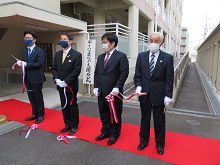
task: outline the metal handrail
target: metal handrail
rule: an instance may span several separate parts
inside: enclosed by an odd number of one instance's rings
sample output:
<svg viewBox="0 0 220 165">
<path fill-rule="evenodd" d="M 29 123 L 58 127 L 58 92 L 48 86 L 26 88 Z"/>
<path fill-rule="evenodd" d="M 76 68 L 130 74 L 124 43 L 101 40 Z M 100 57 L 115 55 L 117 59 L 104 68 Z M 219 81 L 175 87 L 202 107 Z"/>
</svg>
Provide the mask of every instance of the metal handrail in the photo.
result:
<svg viewBox="0 0 220 165">
<path fill-rule="evenodd" d="M 142 33 L 138 32 L 138 39 L 139 41 L 148 43 L 148 36 Z"/>
<path fill-rule="evenodd" d="M 107 31 L 113 33 L 114 33 L 118 36 L 123 37 L 129 39 L 131 38 L 131 28 L 130 28 L 119 23 L 108 23 L 104 24 L 96 24 L 86 26 L 88 27 L 87 31 L 89 32 L 90 36 L 94 37 L 99 36 Z"/>
<path fill-rule="evenodd" d="M 182 85 L 182 81 L 184 77 L 184 75 L 186 71 L 188 65 L 189 59 L 189 52 L 187 52 L 180 61 L 177 65 L 174 70 L 174 81 L 173 96 L 173 105 L 171 106 L 174 106 L 176 101 L 176 99 L 178 95 L 179 89 L 180 91 L 180 86 Z"/>
<path fill-rule="evenodd" d="M 178 79 L 179 81 L 186 65 L 188 62 L 189 53 L 186 53 L 177 65 L 174 70 L 174 88 L 178 88 Z"/>
</svg>

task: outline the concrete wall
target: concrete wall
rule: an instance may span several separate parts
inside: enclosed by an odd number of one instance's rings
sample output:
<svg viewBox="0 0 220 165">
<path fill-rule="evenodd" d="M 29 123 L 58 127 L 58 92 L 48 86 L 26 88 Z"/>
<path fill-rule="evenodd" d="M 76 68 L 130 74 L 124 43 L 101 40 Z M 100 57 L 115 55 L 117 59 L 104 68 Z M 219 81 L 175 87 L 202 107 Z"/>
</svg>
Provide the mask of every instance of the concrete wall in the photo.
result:
<svg viewBox="0 0 220 165">
<path fill-rule="evenodd" d="M 8 29 L 4 36 L 3 37 L 0 41 L 0 51 L 1 49 L 0 56 L 0 69 L 3 68 L 11 68 L 11 66 L 17 61 L 10 55 L 13 55 L 18 58 L 20 59 L 22 55 L 21 54 L 22 49 L 24 49 L 25 48 L 23 32 L 24 32 L 23 30 L 15 29 Z"/>
<path fill-rule="evenodd" d="M 33 6 L 36 7 L 50 11 L 55 13 L 59 13 L 60 15 L 60 0 L 16 0 L 16 1 L 28 4 Z M 0 3 L 13 2 L 13 0 L 1 0 Z"/>
<path fill-rule="evenodd" d="M 216 90 L 217 91 L 219 96 L 220 96 L 220 92 L 219 94 L 220 88 L 220 65 L 219 67 L 220 61 L 220 23 L 207 38 L 201 45 L 198 49 L 197 60 L 197 61 L 199 65 L 207 76 L 207 77 L 212 85 Z"/>
</svg>

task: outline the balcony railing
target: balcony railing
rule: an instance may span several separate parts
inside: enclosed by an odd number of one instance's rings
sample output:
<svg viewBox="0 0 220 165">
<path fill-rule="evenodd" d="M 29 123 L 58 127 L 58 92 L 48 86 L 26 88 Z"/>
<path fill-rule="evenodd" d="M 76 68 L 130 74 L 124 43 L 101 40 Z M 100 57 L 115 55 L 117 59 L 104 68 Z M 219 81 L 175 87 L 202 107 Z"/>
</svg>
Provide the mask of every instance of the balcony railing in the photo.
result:
<svg viewBox="0 0 220 165">
<path fill-rule="evenodd" d="M 108 32 L 114 33 L 118 37 L 118 41 L 117 50 L 121 51 L 128 55 L 128 57 L 130 53 L 131 39 L 131 30 L 130 28 L 119 23 L 109 23 L 105 24 L 100 24 L 88 25 L 88 30 L 90 38 L 91 39 L 96 39 L 96 56 L 102 53 L 103 53 L 101 45 L 101 39 L 102 35 Z"/>
<path fill-rule="evenodd" d="M 144 34 L 139 32 L 138 35 L 138 53 L 145 51 L 149 50 L 148 49 L 148 36 Z"/>
</svg>

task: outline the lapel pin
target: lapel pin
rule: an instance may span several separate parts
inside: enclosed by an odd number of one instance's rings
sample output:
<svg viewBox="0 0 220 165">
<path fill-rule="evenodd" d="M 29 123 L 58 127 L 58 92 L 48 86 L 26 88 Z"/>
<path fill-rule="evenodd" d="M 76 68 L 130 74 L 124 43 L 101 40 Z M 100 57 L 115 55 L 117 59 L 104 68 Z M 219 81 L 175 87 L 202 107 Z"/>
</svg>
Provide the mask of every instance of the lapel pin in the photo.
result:
<svg viewBox="0 0 220 165">
<path fill-rule="evenodd" d="M 162 63 L 162 60 L 159 61 Z"/>
<path fill-rule="evenodd" d="M 72 62 L 70 59 L 68 62 Z"/>
</svg>

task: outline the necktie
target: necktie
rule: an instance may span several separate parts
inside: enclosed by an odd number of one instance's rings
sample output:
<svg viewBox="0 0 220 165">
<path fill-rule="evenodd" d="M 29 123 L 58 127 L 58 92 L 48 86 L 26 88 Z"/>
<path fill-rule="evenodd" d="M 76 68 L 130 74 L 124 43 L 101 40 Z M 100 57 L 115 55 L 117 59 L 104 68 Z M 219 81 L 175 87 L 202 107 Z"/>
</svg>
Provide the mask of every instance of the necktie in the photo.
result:
<svg viewBox="0 0 220 165">
<path fill-rule="evenodd" d="M 31 50 L 32 49 L 28 48 L 28 58 L 30 58 Z"/>
<path fill-rule="evenodd" d="M 109 59 L 110 55 L 109 53 L 106 54 L 107 56 L 104 61 L 104 69 Z"/>
<path fill-rule="evenodd" d="M 63 64 L 66 57 L 67 54 L 64 50 L 62 58 L 62 62 Z"/>
<path fill-rule="evenodd" d="M 151 76 L 154 69 L 154 59 L 155 55 L 153 53 L 151 56 L 151 60 L 149 64 L 150 68 L 150 70 Z"/>
</svg>

